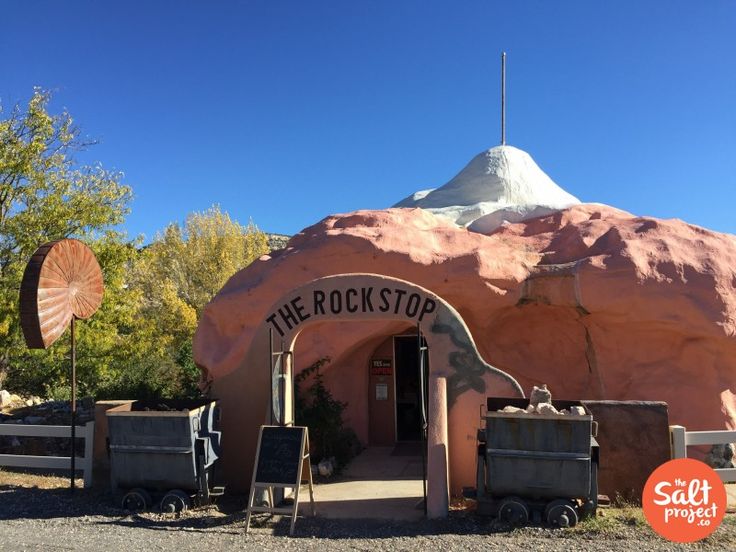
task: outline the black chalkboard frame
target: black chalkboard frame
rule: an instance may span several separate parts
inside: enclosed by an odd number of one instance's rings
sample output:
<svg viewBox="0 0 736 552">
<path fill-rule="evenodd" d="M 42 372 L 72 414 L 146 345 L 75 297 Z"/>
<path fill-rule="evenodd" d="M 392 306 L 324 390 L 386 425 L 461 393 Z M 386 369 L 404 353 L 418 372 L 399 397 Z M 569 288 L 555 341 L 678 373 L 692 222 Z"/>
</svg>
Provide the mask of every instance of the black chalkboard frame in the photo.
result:
<svg viewBox="0 0 736 552">
<path fill-rule="evenodd" d="M 291 514 L 290 535 L 293 535 L 298 508 L 300 488 L 302 481 L 308 481 L 312 516 L 316 515 L 315 510 L 311 469 L 309 458 L 309 447 L 308 428 L 304 426 L 284 426 L 262 425 L 260 429 L 247 508 L 245 533 L 248 532 L 251 514 L 255 512 L 263 512 L 273 514 Z M 301 432 L 300 452 L 294 481 L 260 481 L 258 477 L 261 458 L 264 431 L 269 434 L 275 430 L 279 432 Z M 279 508 L 274 506 L 272 488 L 294 488 L 294 495 L 293 504 L 288 507 Z M 268 488 L 269 506 L 253 506 L 256 488 Z"/>
</svg>

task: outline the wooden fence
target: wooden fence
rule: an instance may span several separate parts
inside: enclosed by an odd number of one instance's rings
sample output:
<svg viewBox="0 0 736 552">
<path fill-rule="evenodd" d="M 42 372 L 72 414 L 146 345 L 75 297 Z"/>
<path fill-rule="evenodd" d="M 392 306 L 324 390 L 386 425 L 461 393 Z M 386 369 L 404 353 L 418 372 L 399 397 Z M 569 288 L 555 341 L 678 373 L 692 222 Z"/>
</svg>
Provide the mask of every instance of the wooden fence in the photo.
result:
<svg viewBox="0 0 736 552">
<path fill-rule="evenodd" d="M 696 445 L 705 445 L 726 444 L 736 442 L 736 431 L 688 431 L 682 426 L 674 425 L 670 427 L 671 449 L 673 459 L 687 457 L 687 446 Z M 715 469 L 718 474 L 724 483 L 736 482 L 736 468 Z"/>
<path fill-rule="evenodd" d="M 71 457 L 0 454 L 0 466 L 54 469 L 71 469 Z M 71 438 L 71 426 L 64 426 L 9 424 L 0 424 L 0 436 L 43 437 Z M 83 426 L 76 426 L 76 438 L 84 438 L 84 457 L 75 459 L 75 469 L 83 471 L 84 487 L 90 487 L 92 483 L 93 448 L 94 422 L 90 421 Z"/>
</svg>

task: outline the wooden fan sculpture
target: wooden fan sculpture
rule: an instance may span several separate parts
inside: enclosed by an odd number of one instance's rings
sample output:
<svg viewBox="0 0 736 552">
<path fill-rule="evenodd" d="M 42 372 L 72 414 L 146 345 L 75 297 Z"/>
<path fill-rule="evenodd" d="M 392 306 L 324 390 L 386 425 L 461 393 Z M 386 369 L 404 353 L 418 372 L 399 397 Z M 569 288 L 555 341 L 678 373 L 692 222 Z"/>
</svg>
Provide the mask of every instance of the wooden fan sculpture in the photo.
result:
<svg viewBox="0 0 736 552">
<path fill-rule="evenodd" d="M 75 319 L 88 319 L 95 313 L 101 304 L 104 291 L 102 272 L 93 252 L 81 241 L 74 239 L 63 239 L 46 243 L 38 248 L 26 266 L 21 285 L 20 296 L 21 325 L 27 346 L 34 349 L 45 349 L 51 346 L 71 323 L 71 479 L 70 486 L 73 492 L 75 486 L 76 390 L 76 364 Z"/>
</svg>

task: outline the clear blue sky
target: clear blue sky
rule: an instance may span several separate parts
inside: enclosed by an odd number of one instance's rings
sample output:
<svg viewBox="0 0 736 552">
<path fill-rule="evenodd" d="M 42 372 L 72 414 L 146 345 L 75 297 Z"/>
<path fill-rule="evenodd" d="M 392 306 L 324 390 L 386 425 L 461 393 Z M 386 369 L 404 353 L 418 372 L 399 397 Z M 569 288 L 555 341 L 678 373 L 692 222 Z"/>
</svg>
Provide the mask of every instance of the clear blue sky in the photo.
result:
<svg viewBox="0 0 736 552">
<path fill-rule="evenodd" d="M 582 200 L 607 203 L 637 214 L 679 218 L 720 231 L 736 233 L 736 2 L 730 0 L 694 1 L 393 1 L 107 2 L 6 0 L 0 4 L 0 95 L 5 105 L 27 100 L 36 85 L 55 91 L 53 109 L 67 108 L 88 136 L 102 141 L 83 158 L 123 172 L 136 197 L 126 227 L 131 236 L 145 234 L 148 239 L 170 222 L 216 203 L 243 223 L 252 218 L 263 230 L 292 234 L 331 213 L 387 207 L 412 192 L 445 183 L 477 153 L 499 143 L 499 54 L 508 51 L 508 143 L 526 150 L 557 183 Z"/>
</svg>

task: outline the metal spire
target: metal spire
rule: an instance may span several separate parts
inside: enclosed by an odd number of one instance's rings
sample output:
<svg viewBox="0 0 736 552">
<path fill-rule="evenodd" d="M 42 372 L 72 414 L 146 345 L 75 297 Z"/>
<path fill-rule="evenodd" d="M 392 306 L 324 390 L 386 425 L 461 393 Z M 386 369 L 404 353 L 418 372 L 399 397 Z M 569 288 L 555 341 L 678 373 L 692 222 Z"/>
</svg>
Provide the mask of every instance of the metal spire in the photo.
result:
<svg viewBox="0 0 736 552">
<path fill-rule="evenodd" d="M 505 83 L 506 77 L 505 72 L 506 58 L 506 54 L 507 53 L 503 52 L 501 58 L 501 145 L 506 145 L 506 137 L 505 104 Z"/>
</svg>

